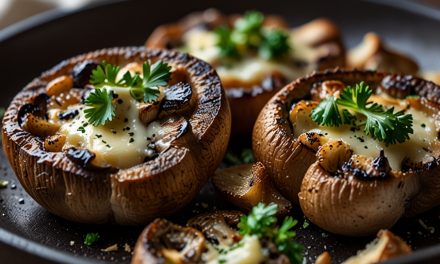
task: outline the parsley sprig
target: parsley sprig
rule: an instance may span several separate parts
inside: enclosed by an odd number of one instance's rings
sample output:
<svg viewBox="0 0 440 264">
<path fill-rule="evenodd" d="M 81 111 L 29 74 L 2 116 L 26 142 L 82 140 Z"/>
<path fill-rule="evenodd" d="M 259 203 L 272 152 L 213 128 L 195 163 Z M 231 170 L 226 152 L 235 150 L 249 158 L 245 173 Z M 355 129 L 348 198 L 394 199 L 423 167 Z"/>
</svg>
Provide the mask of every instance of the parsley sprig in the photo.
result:
<svg viewBox="0 0 440 264">
<path fill-rule="evenodd" d="M 406 114 L 403 110 L 398 112 L 394 112 L 394 108 L 385 109 L 382 105 L 368 101 L 373 92 L 365 83 L 361 82 L 353 86 L 349 86 L 345 87 L 340 94 L 340 99 L 332 96 L 322 101 L 311 113 L 312 120 L 320 125 L 326 126 L 337 127 L 343 124 L 354 124 L 357 119 L 353 113 L 362 115 L 366 117 L 366 121 L 358 125 L 364 126 L 364 133 L 380 141 L 390 144 L 401 143 L 409 139 L 409 134 L 413 134 L 413 118 L 411 114 Z"/>
<path fill-rule="evenodd" d="M 236 21 L 233 28 L 229 28 L 224 26 L 218 28 L 214 31 L 218 37 L 217 46 L 220 50 L 220 54 L 224 57 L 235 58 L 247 52 L 257 52 L 259 56 L 265 59 L 276 59 L 284 56 L 290 52 L 291 48 L 288 35 L 283 31 L 279 29 L 269 29 L 263 27 L 264 17 L 260 12 L 252 11 L 246 13 L 244 16 Z"/>
<path fill-rule="evenodd" d="M 160 60 L 152 64 L 148 61 L 144 62 L 142 68 L 143 72 L 143 76 L 137 73 L 133 74 L 127 71 L 121 79 L 117 80 L 118 74 L 121 70 L 119 66 L 103 62 L 95 69 L 92 71 L 91 82 L 96 88 L 85 100 L 86 109 L 84 110 L 85 116 L 92 125 L 96 126 L 103 125 L 113 119 L 115 115 L 114 93 L 102 87 L 120 87 L 130 89 L 130 95 L 136 100 L 144 102 L 151 102 L 156 101 L 160 94 L 159 87 L 167 84 L 171 75 L 171 66 Z"/>
<path fill-rule="evenodd" d="M 274 242 L 280 252 L 288 256 L 292 263 L 302 263 L 303 255 L 303 246 L 294 240 L 296 233 L 291 229 L 296 226 L 298 222 L 291 217 L 286 217 L 283 221 L 280 227 L 276 226 L 277 221 L 276 214 L 278 209 L 277 205 L 273 203 L 266 205 L 261 203 L 254 207 L 248 216 L 242 216 L 238 225 L 239 231 L 242 235 L 255 235 L 259 238 L 268 238 Z"/>
<path fill-rule="evenodd" d="M 96 242 L 98 241 L 100 237 L 99 233 L 87 233 L 84 239 L 84 244 L 87 246 L 91 246 Z"/>
</svg>

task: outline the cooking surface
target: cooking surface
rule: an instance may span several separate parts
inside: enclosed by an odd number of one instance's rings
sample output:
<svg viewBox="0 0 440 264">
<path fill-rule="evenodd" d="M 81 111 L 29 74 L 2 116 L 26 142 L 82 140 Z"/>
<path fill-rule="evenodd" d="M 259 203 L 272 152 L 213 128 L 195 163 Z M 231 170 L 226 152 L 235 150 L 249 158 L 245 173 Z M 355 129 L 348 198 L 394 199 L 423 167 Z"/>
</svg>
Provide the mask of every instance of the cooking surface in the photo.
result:
<svg viewBox="0 0 440 264">
<path fill-rule="evenodd" d="M 207 6 L 206 1 L 191 0 L 177 3 L 170 9 L 170 3 L 165 1 L 148 2 L 144 1 L 123 2 L 87 10 L 60 18 L 6 38 L 6 34 L 0 36 L 0 81 L 2 88 L 1 106 L 6 106 L 19 89 L 43 71 L 51 67 L 63 59 L 88 51 L 105 47 L 131 45 L 142 45 L 148 34 L 156 26 L 162 23 L 173 21 L 194 10 L 204 10 Z M 75 224 L 51 215 L 31 199 L 21 187 L 7 163 L 3 153 L 0 153 L 0 178 L 10 181 L 6 189 L 0 189 L 0 232 L 0 257 L 9 261 L 29 258 L 29 255 L 12 256 L 19 253 L 1 245 L 1 241 L 14 244 L 33 252 L 38 251 L 40 255 L 49 255 L 53 259 L 72 263 L 75 259 L 67 257 L 66 252 L 75 256 L 81 256 L 74 262 L 129 262 L 132 253 L 124 251 L 124 245 L 128 244 L 132 249 L 142 227 L 91 226 Z M 320 16 L 326 16 L 336 21 L 342 30 L 347 44 L 351 46 L 360 41 L 365 32 L 375 31 L 395 47 L 416 57 L 424 69 L 440 69 L 439 34 L 440 22 L 418 15 L 386 6 L 382 6 L 365 2 L 355 2 L 327 1 L 320 3 L 309 1 L 294 4 L 279 0 L 272 0 L 269 7 L 266 1 L 222 1 L 218 8 L 227 13 L 253 9 L 282 15 L 294 26 Z M 323 250 L 329 250 L 336 264 L 365 246 L 373 238 L 364 238 L 358 239 L 333 236 L 310 224 L 305 224 L 299 208 L 294 208 L 295 214 L 299 221 L 298 240 L 304 244 L 306 249 L 306 259 L 311 263 Z M 417 250 L 440 242 L 440 207 L 418 218 L 400 220 L 393 230 Z M 215 208 L 232 208 L 213 195 L 212 189 L 208 186 L 202 192 L 199 198 L 186 210 L 176 216 L 174 220 L 183 222 L 190 214 Z M 87 232 L 98 232 L 102 238 L 90 248 L 82 243 Z M 118 252 L 104 252 L 100 250 L 117 243 L 119 247 Z M 26 244 L 26 240 L 17 239 L 14 234 L 38 244 Z M 48 249 L 53 248 L 55 252 Z"/>
</svg>

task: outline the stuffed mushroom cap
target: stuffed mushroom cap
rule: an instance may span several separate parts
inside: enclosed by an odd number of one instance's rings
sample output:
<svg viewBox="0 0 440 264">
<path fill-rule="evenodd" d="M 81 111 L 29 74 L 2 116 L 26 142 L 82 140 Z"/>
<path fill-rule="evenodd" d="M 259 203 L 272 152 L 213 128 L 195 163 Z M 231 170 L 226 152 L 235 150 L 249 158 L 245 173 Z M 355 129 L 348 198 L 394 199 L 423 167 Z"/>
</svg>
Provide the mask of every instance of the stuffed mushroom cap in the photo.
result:
<svg viewBox="0 0 440 264">
<path fill-rule="evenodd" d="M 6 111 L 2 128 L 3 147 L 9 161 L 23 187 L 37 202 L 52 213 L 72 221 L 87 223 L 114 223 L 127 225 L 144 224 L 159 216 L 170 215 L 186 205 L 195 197 L 210 175 L 219 164 L 225 152 L 230 132 L 230 113 L 228 104 L 218 76 L 208 64 L 189 55 L 171 51 L 133 47 L 98 50 L 66 60 L 36 78 L 17 94 Z M 90 86 L 90 74 L 102 61 L 122 67 L 127 71 L 135 70 L 145 61 L 167 63 L 172 68 L 168 88 L 159 96 L 161 101 L 154 104 L 136 103 L 132 105 L 125 105 L 127 100 L 132 100 L 127 88 L 120 89 L 119 98 L 113 94 L 117 115 L 134 118 L 123 122 L 133 122 L 132 130 L 125 126 L 119 130 L 104 131 L 104 126 L 92 127 L 89 123 L 63 134 L 63 127 L 68 124 L 76 128 L 74 124 L 64 120 L 77 120 L 82 113 L 57 106 L 80 104 L 94 88 Z M 115 152 L 94 152 L 86 148 L 66 148 L 67 144 L 72 144 L 81 132 L 100 128 L 115 142 L 105 142 L 103 148 L 116 144 L 118 134 L 113 139 L 112 134 L 125 132 L 132 138 Z M 132 153 L 129 143 L 142 144 L 141 154 Z M 56 118 L 52 119 L 51 109 L 55 104 L 58 108 Z M 112 154 L 112 159 L 100 159 L 102 153 Z M 119 105 L 126 106 L 128 110 L 117 110 Z M 153 131 L 150 138 L 145 139 L 147 131 Z M 103 135 L 95 135 L 94 145 L 97 138 Z M 139 132 L 135 136 L 133 129 Z"/>
</svg>

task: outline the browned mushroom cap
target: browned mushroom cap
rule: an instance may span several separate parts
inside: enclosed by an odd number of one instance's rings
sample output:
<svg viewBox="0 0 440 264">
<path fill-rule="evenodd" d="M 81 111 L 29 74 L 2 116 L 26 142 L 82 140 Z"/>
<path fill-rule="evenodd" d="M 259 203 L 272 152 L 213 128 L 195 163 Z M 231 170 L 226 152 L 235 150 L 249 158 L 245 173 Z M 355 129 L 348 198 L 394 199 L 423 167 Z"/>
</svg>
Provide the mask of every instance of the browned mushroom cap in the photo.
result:
<svg viewBox="0 0 440 264">
<path fill-rule="evenodd" d="M 407 243 L 399 237 L 395 235 L 391 232 L 387 230 L 380 230 L 377 235 L 377 237 L 374 241 L 367 245 L 366 250 L 360 251 L 357 255 L 350 258 L 343 262 L 345 264 L 362 264 L 377 263 L 385 261 L 395 257 L 406 255 L 411 253 L 411 249 Z"/>
<path fill-rule="evenodd" d="M 384 45 L 382 40 L 377 34 L 370 32 L 365 35 L 362 43 L 348 52 L 347 61 L 347 66 L 353 68 L 384 71 L 408 74 L 417 74 L 419 68 L 417 64 L 414 60 L 407 56 L 393 50 Z"/>
<path fill-rule="evenodd" d="M 206 249 L 205 239 L 202 233 L 195 229 L 190 227 L 183 227 L 172 223 L 164 219 L 156 219 L 141 234 L 136 244 L 133 258 L 131 263 L 135 264 L 139 264 L 143 263 L 147 264 L 172 263 L 200 263 L 201 261 L 202 254 Z"/>
<path fill-rule="evenodd" d="M 286 76 L 275 70 L 271 70 L 253 81 L 244 81 L 234 77 L 228 78 L 221 76 L 223 85 L 230 103 L 232 115 L 232 135 L 250 135 L 259 113 L 267 101 L 280 89 L 289 82 L 291 77 Z M 313 50 L 315 54 L 311 56 L 301 56 L 292 60 L 292 65 L 302 71 L 298 75 L 305 71 L 311 71 L 319 69 L 326 69 L 345 65 L 345 50 L 338 27 L 332 22 L 326 19 L 318 19 L 292 30 L 293 45 L 303 46 L 308 50 Z M 152 33 L 146 42 L 146 47 L 163 48 L 181 48 L 184 34 L 194 28 L 206 30 L 211 30 L 221 25 L 231 25 L 243 15 L 225 15 L 214 9 L 209 9 L 203 12 L 191 14 L 176 23 L 160 26 Z M 264 27 L 288 29 L 287 23 L 280 16 L 265 15 Z M 215 68 L 218 60 L 210 62 Z M 297 53 L 301 52 L 302 48 L 298 48 Z"/>
<path fill-rule="evenodd" d="M 241 239 L 241 235 L 237 231 L 237 226 L 240 220 L 240 218 L 243 214 L 238 211 L 215 211 L 201 214 L 192 218 L 188 221 L 187 225 L 201 231 L 209 242 L 214 245 L 229 246 L 237 242 Z"/>
<path fill-rule="evenodd" d="M 440 203 L 439 181 L 437 176 L 440 172 L 438 148 L 434 145 L 439 143 L 437 138 L 431 145 L 432 157 L 420 164 L 414 164 L 403 162 L 401 171 L 391 171 L 383 157 L 367 161 L 364 157 L 352 155 L 344 144 L 331 147 L 325 144 L 338 143 L 321 140 L 320 135 L 312 132 L 308 133 L 298 132 L 295 122 L 300 122 L 311 108 L 305 103 L 298 102 L 311 96 L 311 88 L 330 80 L 338 80 L 350 86 L 362 80 L 371 87 L 394 97 L 403 98 L 409 95 L 419 95 L 418 105 L 409 101 L 414 107 L 428 114 L 434 121 L 438 130 L 440 126 L 437 107 L 440 102 L 440 88 L 433 83 L 412 76 L 390 75 L 368 71 L 352 71 L 336 69 L 315 74 L 299 79 L 287 86 L 271 99 L 260 114 L 255 126 L 253 136 L 253 149 L 256 160 L 263 163 L 276 186 L 284 196 L 293 202 L 297 202 L 298 192 L 301 205 L 306 216 L 323 228 L 335 233 L 349 235 L 362 235 L 374 233 L 380 228 L 390 227 L 404 213 L 412 215 L 427 210 Z M 290 112 L 293 106 L 303 110 Z M 382 165 L 378 167 L 371 166 L 375 163 Z"/>
<path fill-rule="evenodd" d="M 218 76 L 208 64 L 188 55 L 172 51 L 166 51 L 138 48 L 116 48 L 101 50 L 82 55 L 65 61 L 46 72 L 29 84 L 14 98 L 5 114 L 2 131 L 3 147 L 11 165 L 24 188 L 37 202 L 54 214 L 73 221 L 88 223 L 115 222 L 119 224 L 144 224 L 159 216 L 169 215 L 186 205 L 196 196 L 210 174 L 218 167 L 225 152 L 230 132 L 230 113 L 227 101 Z M 47 84 L 57 77 L 71 74 L 76 65 L 89 61 L 104 61 L 112 64 L 123 65 L 133 62 L 142 63 L 147 60 L 162 60 L 176 69 L 184 70 L 187 82 L 191 85 L 192 91 L 190 102 L 190 111 L 182 113 L 170 113 L 161 121 L 160 115 L 158 122 L 171 122 L 174 139 L 165 136 L 161 140 L 172 140 L 169 146 L 156 156 L 143 163 L 126 169 L 106 170 L 92 170 L 80 163 L 76 162 L 63 152 L 49 152 L 44 149 L 44 140 L 28 132 L 21 127 L 22 116 L 19 112 L 23 105 L 35 103 L 35 98 L 46 91 Z M 84 161 L 94 158 L 77 152 L 75 156 Z M 33 105 L 31 113 L 38 113 L 40 108 Z M 83 95 L 89 91 L 80 87 L 73 90 L 80 90 Z M 74 74 L 83 71 L 75 70 Z M 184 127 L 183 132 L 178 132 Z"/>
<path fill-rule="evenodd" d="M 255 164 L 245 164 L 227 168 L 216 172 L 212 179 L 214 185 L 220 194 L 233 204 L 243 210 L 250 211 L 252 207 L 261 202 L 266 204 L 275 203 L 278 205 L 278 215 L 286 215 L 290 210 L 292 206 L 291 203 L 280 194 L 273 185 L 268 175 L 264 166 L 260 161 Z"/>
</svg>

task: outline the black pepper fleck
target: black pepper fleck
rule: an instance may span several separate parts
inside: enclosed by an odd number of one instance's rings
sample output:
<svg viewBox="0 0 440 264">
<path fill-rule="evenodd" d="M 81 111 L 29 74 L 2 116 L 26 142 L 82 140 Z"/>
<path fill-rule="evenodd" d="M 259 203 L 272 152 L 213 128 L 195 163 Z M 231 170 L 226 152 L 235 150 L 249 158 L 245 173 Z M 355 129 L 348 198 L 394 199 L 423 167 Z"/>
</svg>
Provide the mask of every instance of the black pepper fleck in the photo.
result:
<svg viewBox="0 0 440 264">
<path fill-rule="evenodd" d="M 134 141 L 134 139 L 132 138 L 130 138 L 129 143 L 135 142 Z"/>
</svg>

